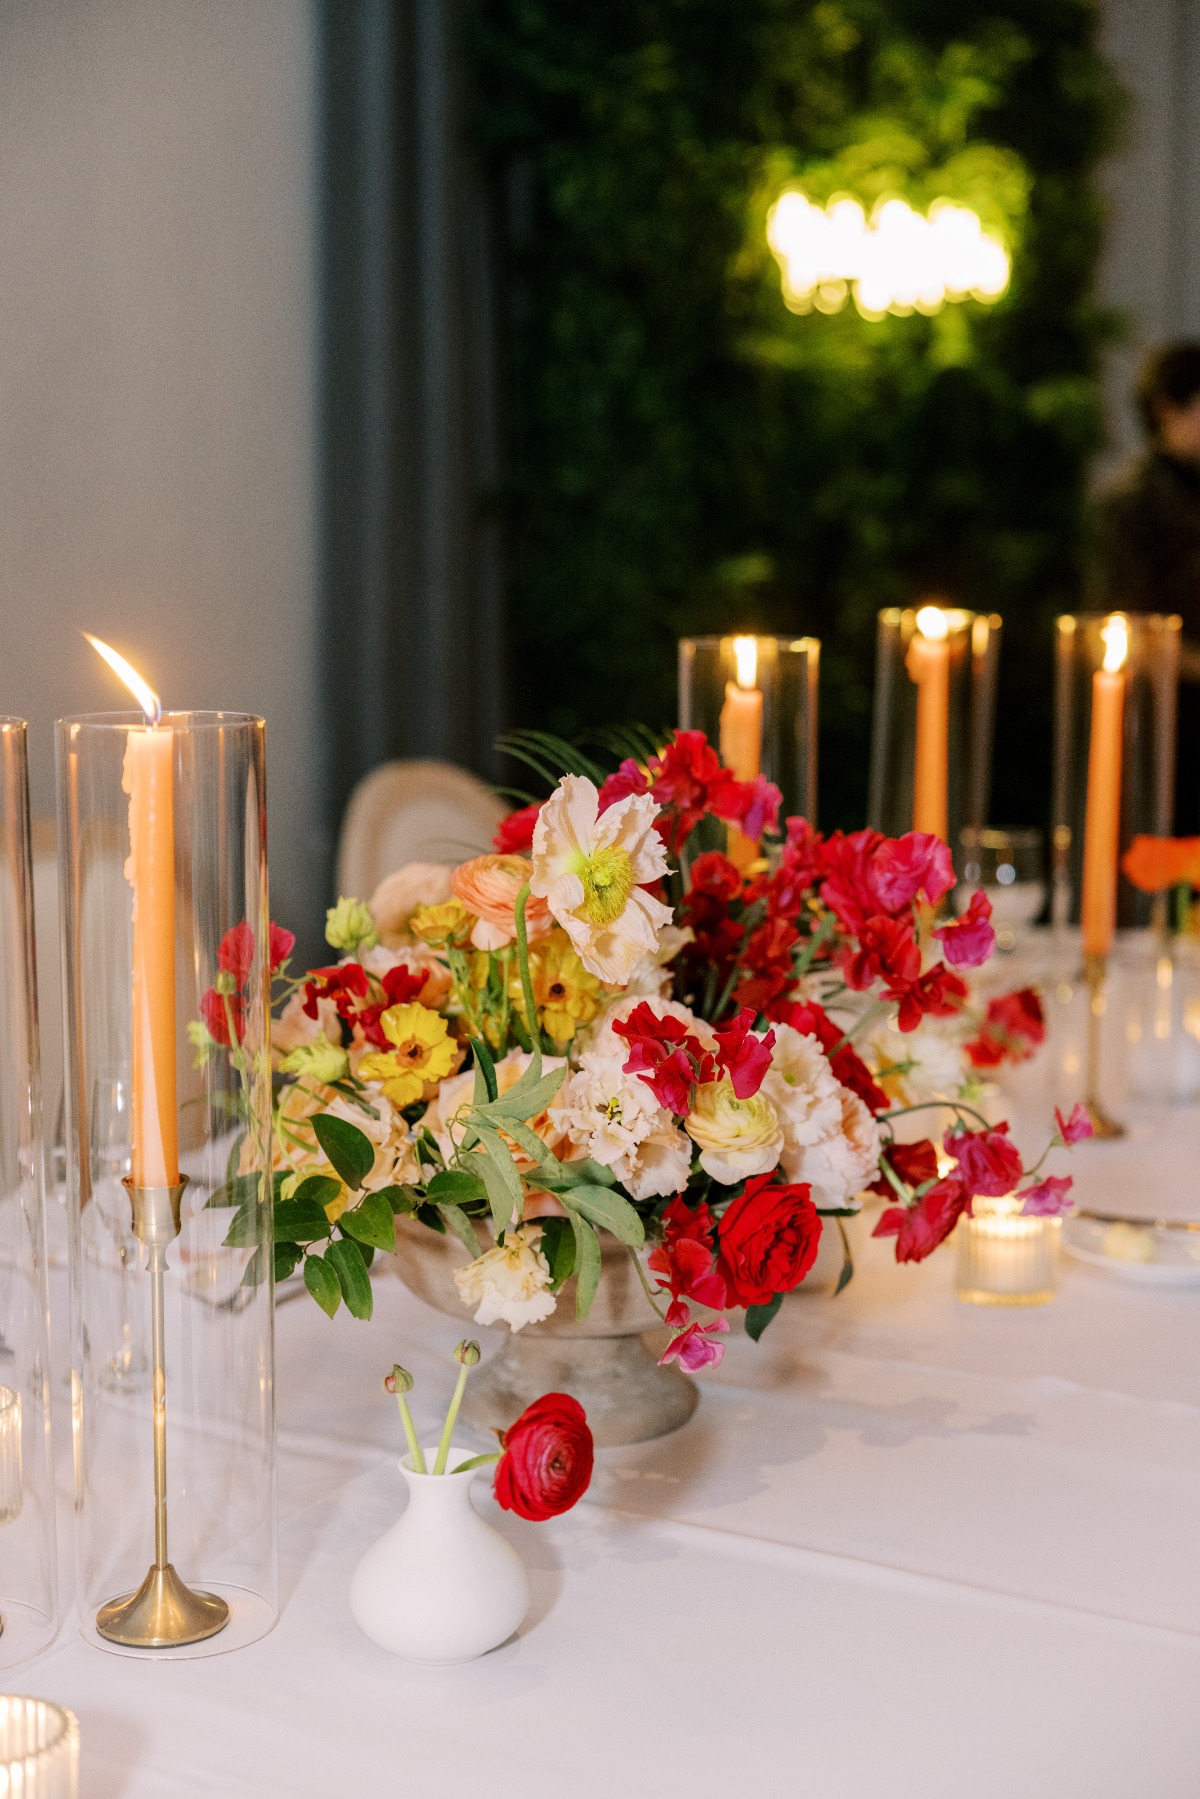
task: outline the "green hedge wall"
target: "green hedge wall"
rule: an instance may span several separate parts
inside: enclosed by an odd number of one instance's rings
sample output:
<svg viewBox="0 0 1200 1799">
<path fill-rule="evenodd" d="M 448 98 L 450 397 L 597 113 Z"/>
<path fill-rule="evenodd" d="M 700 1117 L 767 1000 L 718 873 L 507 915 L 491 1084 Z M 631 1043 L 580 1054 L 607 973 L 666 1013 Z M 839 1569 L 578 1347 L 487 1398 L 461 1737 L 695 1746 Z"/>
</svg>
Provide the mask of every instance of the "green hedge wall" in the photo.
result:
<svg viewBox="0 0 1200 1799">
<path fill-rule="evenodd" d="M 1117 92 L 1096 48 L 1097 14 L 1084 0 L 606 0 L 482 0 L 473 39 L 477 132 L 505 217 L 504 352 L 511 480 L 501 497 L 511 527 L 510 676 L 514 722 L 570 731 L 612 719 L 675 720 L 675 641 L 682 632 L 758 627 L 823 637 L 821 822 L 855 824 L 864 816 L 875 610 L 930 590 L 1005 615 L 1007 635 L 993 817 L 1038 822 L 1045 814 L 1051 617 L 1077 595 L 1085 469 L 1100 432 L 1097 357 L 1109 324 L 1090 298 L 1102 220 L 1093 176 L 1117 118 Z M 836 316 L 789 313 L 764 235 L 767 206 L 791 180 L 817 199 L 847 189 L 865 202 L 892 191 L 922 206 L 940 192 L 970 202 L 1013 248 L 1013 281 L 1002 301 L 868 323 L 849 306 Z"/>
</svg>

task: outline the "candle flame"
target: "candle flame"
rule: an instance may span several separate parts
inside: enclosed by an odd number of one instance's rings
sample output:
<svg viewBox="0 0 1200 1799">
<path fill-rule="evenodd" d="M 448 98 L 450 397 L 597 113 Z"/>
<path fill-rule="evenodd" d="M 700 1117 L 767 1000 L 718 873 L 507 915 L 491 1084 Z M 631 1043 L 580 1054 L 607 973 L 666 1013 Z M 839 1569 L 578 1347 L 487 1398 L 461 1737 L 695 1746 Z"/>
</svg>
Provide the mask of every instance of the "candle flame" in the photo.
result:
<svg viewBox="0 0 1200 1799">
<path fill-rule="evenodd" d="M 1114 614 L 1102 628 L 1100 633 L 1101 639 L 1104 644 L 1103 669 L 1111 673 L 1120 671 L 1125 663 L 1128 653 L 1128 628 L 1126 619 L 1120 614 Z"/>
<path fill-rule="evenodd" d="M 135 697 L 151 725 L 156 725 L 162 717 L 162 706 L 158 695 L 124 657 L 110 646 L 87 631 L 82 634 Z"/>
<path fill-rule="evenodd" d="M 737 685 L 743 689 L 753 689 L 756 683 L 757 665 L 757 639 L 753 636 L 737 636 L 733 640 Z"/>
<path fill-rule="evenodd" d="M 916 614 L 916 625 L 922 636 L 928 639 L 939 641 L 943 640 L 948 636 L 949 625 L 946 615 L 941 608 L 933 606 L 924 606 Z"/>
</svg>

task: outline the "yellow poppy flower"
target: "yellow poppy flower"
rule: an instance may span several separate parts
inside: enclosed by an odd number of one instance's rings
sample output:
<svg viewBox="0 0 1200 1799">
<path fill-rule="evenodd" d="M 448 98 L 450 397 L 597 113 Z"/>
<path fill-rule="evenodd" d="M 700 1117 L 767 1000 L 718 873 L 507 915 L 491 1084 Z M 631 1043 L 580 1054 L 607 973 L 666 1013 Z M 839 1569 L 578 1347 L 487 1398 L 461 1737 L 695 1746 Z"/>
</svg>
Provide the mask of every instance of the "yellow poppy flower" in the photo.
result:
<svg viewBox="0 0 1200 1799">
<path fill-rule="evenodd" d="M 530 951 L 532 986 L 540 1020 L 556 1044 L 565 1045 L 574 1038 L 578 1026 L 593 1021 L 600 1008 L 602 993 L 600 980 L 587 969 L 564 931 L 556 927 L 547 940 Z M 518 974 L 514 976 L 510 989 L 516 1007 L 524 1018 L 523 995 Z"/>
<path fill-rule="evenodd" d="M 380 1017 L 380 1026 L 394 1049 L 387 1052 L 372 1051 L 361 1058 L 358 1071 L 361 1078 L 380 1083 L 384 1094 L 397 1106 L 404 1107 L 421 1098 L 427 1087 L 445 1078 L 454 1067 L 457 1045 L 448 1035 L 446 1019 L 420 1004 L 410 1003 L 391 1007 Z"/>
</svg>

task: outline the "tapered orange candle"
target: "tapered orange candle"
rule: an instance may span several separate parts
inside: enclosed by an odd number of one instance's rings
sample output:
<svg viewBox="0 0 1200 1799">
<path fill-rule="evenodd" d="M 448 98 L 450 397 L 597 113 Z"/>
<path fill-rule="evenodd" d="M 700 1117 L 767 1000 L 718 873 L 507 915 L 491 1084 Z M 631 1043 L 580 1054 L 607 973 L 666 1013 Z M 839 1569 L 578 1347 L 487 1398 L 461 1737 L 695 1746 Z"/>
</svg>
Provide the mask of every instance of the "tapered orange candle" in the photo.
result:
<svg viewBox="0 0 1200 1799">
<path fill-rule="evenodd" d="M 908 648 L 907 669 L 918 689 L 913 799 L 913 829 L 948 840 L 949 647 L 947 640 L 949 625 L 945 614 L 939 607 L 927 606 L 917 611 L 916 630 Z"/>
<path fill-rule="evenodd" d="M 719 744 L 722 763 L 741 781 L 752 781 L 761 773 L 763 695 L 757 684 L 757 639 L 752 636 L 740 636 L 733 639 L 736 681 L 727 683 L 719 724 Z M 758 847 L 738 829 L 730 828 L 728 852 L 735 865 L 744 869 L 758 854 Z"/>
<path fill-rule="evenodd" d="M 147 715 L 148 725 L 129 730 L 121 783 L 129 798 L 130 853 L 124 871 L 133 889 L 132 1024 L 132 1183 L 140 1187 L 174 1186 L 179 1181 L 176 1068 L 173 775 L 174 747 L 172 728 L 158 722 L 161 711 L 157 695 L 116 651 L 89 636 L 89 641 L 133 691 Z"/>
<path fill-rule="evenodd" d="M 1111 947 L 1115 927 L 1120 826 L 1123 720 L 1129 631 L 1125 618 L 1115 613 L 1100 632 L 1105 647 L 1102 667 L 1092 677 L 1092 707 L 1088 770 L 1081 915 L 1084 955 L 1105 956 Z"/>
</svg>

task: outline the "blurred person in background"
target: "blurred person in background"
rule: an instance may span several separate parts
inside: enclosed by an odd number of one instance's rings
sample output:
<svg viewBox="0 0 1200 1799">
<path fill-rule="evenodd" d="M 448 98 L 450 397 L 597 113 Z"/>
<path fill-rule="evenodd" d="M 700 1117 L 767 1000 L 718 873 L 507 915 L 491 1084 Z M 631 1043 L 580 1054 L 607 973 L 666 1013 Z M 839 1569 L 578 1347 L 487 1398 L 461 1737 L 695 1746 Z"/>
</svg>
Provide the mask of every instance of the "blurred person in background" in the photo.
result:
<svg viewBox="0 0 1200 1799">
<path fill-rule="evenodd" d="M 1200 342 L 1182 342 L 1159 348 L 1148 355 L 1137 383 L 1136 400 L 1147 438 L 1146 448 L 1099 504 L 1099 599 L 1101 608 L 1179 614 L 1183 622 L 1185 680 L 1180 690 L 1175 831 L 1192 836 L 1200 829 L 1200 671 Z"/>
</svg>

